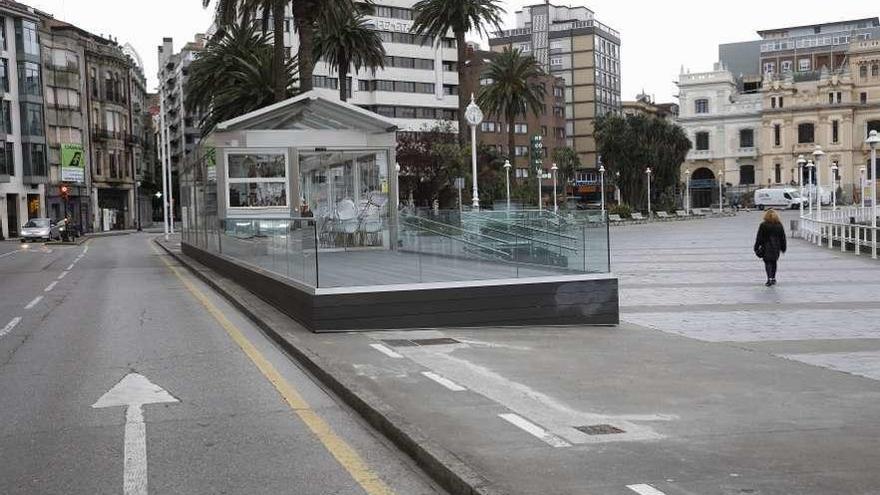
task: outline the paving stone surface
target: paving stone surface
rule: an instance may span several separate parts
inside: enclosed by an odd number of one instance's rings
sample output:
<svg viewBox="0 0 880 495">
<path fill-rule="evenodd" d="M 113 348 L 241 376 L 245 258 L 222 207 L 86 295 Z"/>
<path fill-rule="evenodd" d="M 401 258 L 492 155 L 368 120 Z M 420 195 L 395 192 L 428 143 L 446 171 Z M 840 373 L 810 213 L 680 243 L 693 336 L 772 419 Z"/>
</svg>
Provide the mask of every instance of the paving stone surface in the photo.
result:
<svg viewBox="0 0 880 495">
<path fill-rule="evenodd" d="M 661 222 L 612 229 L 612 269 L 620 278 L 622 320 L 708 342 L 725 342 L 766 350 L 780 357 L 880 380 L 880 353 L 875 351 L 880 341 L 880 261 L 789 238 L 789 249 L 779 262 L 778 285 L 770 288 L 764 287 L 765 276 L 762 262 L 751 252 L 761 212 L 746 212 L 730 218 L 677 222 Z M 782 212 L 787 230 L 797 217 L 796 212 Z"/>
</svg>

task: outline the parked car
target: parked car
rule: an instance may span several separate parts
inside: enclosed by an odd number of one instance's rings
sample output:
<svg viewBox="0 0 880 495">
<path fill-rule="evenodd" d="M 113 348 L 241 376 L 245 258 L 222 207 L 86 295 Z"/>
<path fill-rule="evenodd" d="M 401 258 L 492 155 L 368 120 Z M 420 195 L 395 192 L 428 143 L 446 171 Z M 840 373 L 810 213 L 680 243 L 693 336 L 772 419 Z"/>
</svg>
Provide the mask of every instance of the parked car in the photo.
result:
<svg viewBox="0 0 880 495">
<path fill-rule="evenodd" d="M 806 202 L 804 198 L 800 196 L 798 191 L 793 188 L 767 188 L 756 190 L 754 194 L 754 203 L 758 209 L 763 210 L 768 207 L 772 207 L 788 209 L 796 209 Z"/>
<path fill-rule="evenodd" d="M 61 238 L 57 225 L 47 218 L 35 218 L 30 220 L 22 227 L 20 236 L 21 242 L 34 241 L 49 241 Z"/>
</svg>

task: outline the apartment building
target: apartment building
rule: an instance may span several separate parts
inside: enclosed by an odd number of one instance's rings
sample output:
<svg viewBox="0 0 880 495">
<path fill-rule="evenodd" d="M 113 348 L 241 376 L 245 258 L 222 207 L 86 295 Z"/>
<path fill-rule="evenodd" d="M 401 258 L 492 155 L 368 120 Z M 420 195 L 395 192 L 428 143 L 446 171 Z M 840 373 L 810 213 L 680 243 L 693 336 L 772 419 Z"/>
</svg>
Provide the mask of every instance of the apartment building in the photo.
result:
<svg viewBox="0 0 880 495">
<path fill-rule="evenodd" d="M 206 38 L 205 34 L 197 34 L 193 41 L 187 42 L 179 52 L 175 53 L 172 38 L 163 38 L 163 44 L 158 47 L 160 92 L 164 114 L 164 129 L 168 140 L 166 148 L 172 170 L 176 170 L 196 147 L 201 134 L 199 124 L 203 116 L 192 109 L 185 101 L 185 87 L 189 74 L 189 67 L 205 46 Z"/>
<path fill-rule="evenodd" d="M 671 122 L 675 121 L 679 114 L 679 106 L 675 103 L 656 103 L 653 97 L 643 92 L 637 95 L 635 100 L 623 101 L 621 105 L 622 113 L 627 116 L 637 116 L 635 115 L 655 117 Z"/>
<path fill-rule="evenodd" d="M 543 85 L 545 89 L 545 95 L 543 103 L 543 111 L 538 115 L 529 112 L 514 124 L 515 138 L 515 148 L 512 163 L 514 169 L 511 174 L 512 178 L 525 179 L 536 172 L 530 153 L 531 139 L 535 136 L 541 136 L 543 145 L 543 165 L 545 170 L 552 168 L 552 157 L 555 149 L 566 146 L 564 107 L 565 82 L 562 78 L 547 74 L 538 78 L 535 83 Z M 493 82 L 481 76 L 497 52 L 473 50 L 465 62 L 465 75 L 461 87 L 468 94 L 479 94 L 480 88 Z M 508 126 L 501 116 L 486 115 L 485 119 L 478 130 L 478 142 L 497 148 L 503 154 L 508 146 Z"/>
<path fill-rule="evenodd" d="M 516 13 L 516 28 L 492 34 L 489 40 L 490 50 L 501 51 L 505 48 L 514 48 L 534 56 L 549 74 L 563 78 L 566 86 L 564 115 L 566 119 L 566 142 L 577 151 L 584 167 L 592 169 L 598 168 L 598 157 L 594 135 L 594 125 L 596 117 L 621 110 L 620 59 L 620 33 L 596 20 L 594 11 L 584 7 L 555 6 L 547 2 L 525 7 Z"/>
<path fill-rule="evenodd" d="M 38 28 L 39 18 L 33 8 L 11 1 L 0 2 L 0 49 L 0 85 L 5 95 L 0 104 L 0 191 L 0 234 L 3 238 L 18 237 L 21 227 L 28 219 L 46 216 L 45 194 L 48 178 L 42 85 L 40 81 L 40 49 Z"/>
</svg>

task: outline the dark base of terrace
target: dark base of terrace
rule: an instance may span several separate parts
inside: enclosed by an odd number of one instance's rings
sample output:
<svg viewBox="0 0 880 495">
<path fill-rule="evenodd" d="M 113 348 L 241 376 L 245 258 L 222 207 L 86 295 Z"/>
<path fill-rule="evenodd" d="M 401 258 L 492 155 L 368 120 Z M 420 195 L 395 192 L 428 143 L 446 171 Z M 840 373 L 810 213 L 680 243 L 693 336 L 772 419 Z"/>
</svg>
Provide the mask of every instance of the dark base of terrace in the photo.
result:
<svg viewBox="0 0 880 495">
<path fill-rule="evenodd" d="M 249 290 L 316 333 L 329 332 L 419 328 L 575 325 L 615 325 L 619 323 L 618 280 L 610 274 L 584 274 L 486 280 L 323 288 L 316 288 L 301 284 L 221 254 L 211 253 L 184 242 L 181 247 L 184 253 Z"/>
</svg>

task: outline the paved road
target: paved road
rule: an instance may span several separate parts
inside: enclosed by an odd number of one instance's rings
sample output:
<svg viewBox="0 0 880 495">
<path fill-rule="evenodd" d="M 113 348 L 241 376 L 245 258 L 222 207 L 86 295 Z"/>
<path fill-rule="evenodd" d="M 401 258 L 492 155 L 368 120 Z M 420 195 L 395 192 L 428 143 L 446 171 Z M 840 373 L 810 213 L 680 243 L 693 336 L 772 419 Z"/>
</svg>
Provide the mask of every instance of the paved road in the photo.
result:
<svg viewBox="0 0 880 495">
<path fill-rule="evenodd" d="M 878 306 L 877 263 L 795 241 L 781 263 L 778 287 L 765 288 L 762 264 L 750 252 L 759 215 L 746 213 L 736 217 L 613 228 L 613 268 L 621 277 L 624 324 L 619 327 L 491 328 L 396 331 L 341 335 L 296 334 L 298 343 L 323 356 L 331 356 L 358 386 L 383 401 L 456 457 L 465 461 L 503 491 L 511 494 L 597 495 L 877 495 L 880 491 L 879 421 L 880 399 L 876 352 L 880 347 L 877 326 L 870 323 Z"/>
<path fill-rule="evenodd" d="M 742 213 L 734 218 L 707 221 L 663 223 L 614 230 L 614 269 L 621 279 L 622 318 L 627 321 L 705 341 L 733 343 L 787 358 L 880 380 L 880 263 L 864 255 L 860 257 L 797 240 L 790 240 L 788 253 L 780 260 L 777 286 L 769 288 L 762 286 L 765 279 L 762 262 L 753 255 L 751 249 L 760 212 Z M 791 220 L 797 217 L 793 212 L 785 212 L 784 219 Z"/>
<path fill-rule="evenodd" d="M 123 474 L 143 460 L 134 455 L 124 463 L 125 439 L 137 438 L 137 421 L 127 416 L 125 407 L 92 408 L 101 396 L 130 374 L 137 373 L 168 392 L 177 402 L 144 405 L 147 471 L 131 471 L 137 489 L 146 474 L 148 493 L 199 494 L 429 494 L 440 493 L 418 471 L 287 359 L 243 317 L 182 270 L 152 249 L 147 234 L 94 239 L 81 247 L 1 244 L 10 255 L 0 257 L 0 484 L 1 494 L 80 494 L 123 493 Z M 146 493 L 130 487 L 125 493 Z"/>
</svg>

